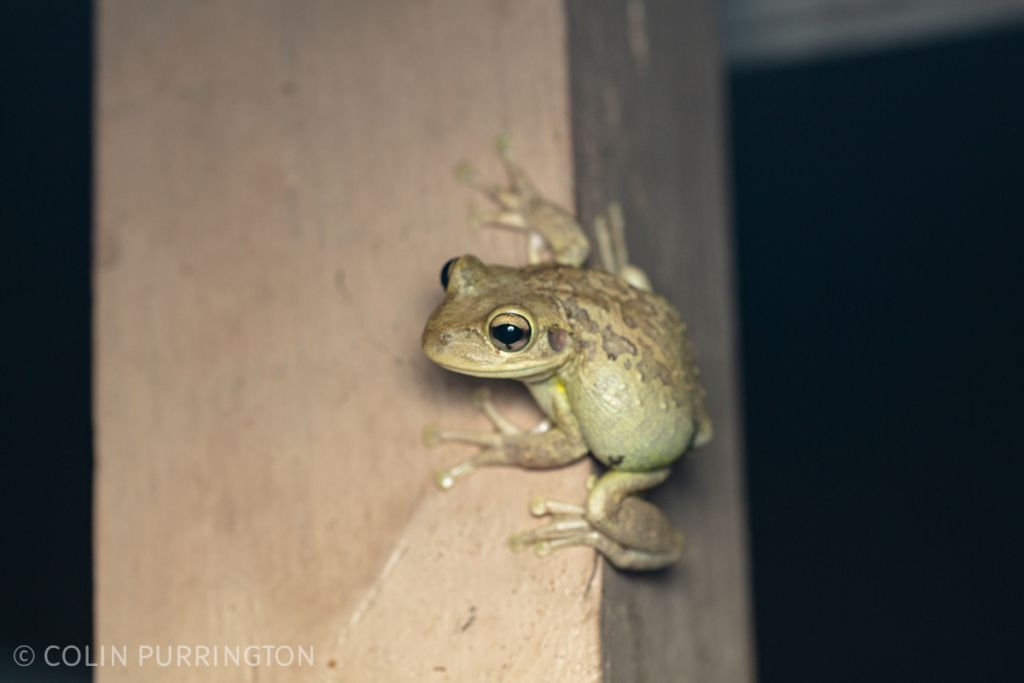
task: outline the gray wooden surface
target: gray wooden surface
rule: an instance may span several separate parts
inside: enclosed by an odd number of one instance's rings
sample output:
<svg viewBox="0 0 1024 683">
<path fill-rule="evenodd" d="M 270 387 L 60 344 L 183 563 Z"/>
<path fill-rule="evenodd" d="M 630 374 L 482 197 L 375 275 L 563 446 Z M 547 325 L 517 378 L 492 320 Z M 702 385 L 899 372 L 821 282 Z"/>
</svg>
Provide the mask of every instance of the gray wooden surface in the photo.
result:
<svg viewBox="0 0 1024 683">
<path fill-rule="evenodd" d="M 742 474 L 742 444 L 738 386 L 736 308 L 727 202 L 724 129 L 723 70 L 714 19 L 715 7 L 711 0 L 603 2 L 568 0 L 571 105 L 578 207 L 587 224 L 613 199 L 623 203 L 633 261 L 648 271 L 656 289 L 677 304 L 689 325 L 708 392 L 716 433 L 714 441 L 679 464 L 669 482 L 653 492 L 650 498 L 666 509 L 688 539 L 687 555 L 682 566 L 650 576 L 605 572 L 601 633 L 604 674 L 607 683 L 654 681 L 742 682 L 754 679 Z"/>
</svg>

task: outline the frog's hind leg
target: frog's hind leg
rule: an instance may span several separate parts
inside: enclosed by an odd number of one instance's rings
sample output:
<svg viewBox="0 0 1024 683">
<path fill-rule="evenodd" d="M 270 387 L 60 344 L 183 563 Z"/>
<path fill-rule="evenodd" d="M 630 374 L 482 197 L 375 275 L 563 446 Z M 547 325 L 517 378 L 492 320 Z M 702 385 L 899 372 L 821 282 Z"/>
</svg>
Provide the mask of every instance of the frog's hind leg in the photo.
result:
<svg viewBox="0 0 1024 683">
<path fill-rule="evenodd" d="M 508 187 L 484 179 L 476 167 L 467 161 L 460 162 L 455 169 L 455 177 L 461 183 L 481 193 L 499 208 L 494 211 L 474 211 L 471 218 L 471 223 L 474 227 L 486 225 L 491 225 L 528 233 L 531 231 L 523 209 L 536 199 L 536 192 L 525 173 L 511 158 L 510 144 L 506 136 L 499 136 L 497 144 L 498 153 L 507 176 Z"/>
<path fill-rule="evenodd" d="M 496 205 L 496 209 L 484 212 L 473 212 L 472 225 L 490 225 L 522 232 L 528 235 L 528 257 L 531 264 L 552 260 L 560 264 L 581 267 L 588 255 L 590 248 L 589 241 L 573 214 L 539 194 L 521 166 L 513 159 L 507 137 L 501 136 L 498 141 L 498 153 L 507 177 L 507 186 L 482 180 L 476 169 L 466 161 L 456 166 L 456 178 L 464 184 L 482 193 Z"/>
<path fill-rule="evenodd" d="M 601 265 L 603 269 L 619 276 L 635 288 L 651 292 L 651 284 L 645 272 L 638 267 L 630 263 L 625 238 L 625 223 L 622 208 L 618 203 L 611 203 L 607 210 L 607 216 L 599 215 L 595 220 L 594 229 Z"/>
<path fill-rule="evenodd" d="M 505 133 L 498 137 L 496 146 L 500 160 L 505 171 L 509 187 L 505 200 L 507 206 L 510 198 L 518 198 L 516 211 L 498 211 L 496 223 L 515 229 L 521 229 L 528 234 L 527 255 L 529 264 L 544 263 L 546 250 L 550 249 L 557 262 L 580 266 L 585 260 L 589 246 L 579 226 L 570 214 L 542 198 L 520 164 L 513 159 L 510 139 Z M 584 252 L 582 257 L 574 256 L 581 248 Z M 582 246 L 576 243 L 582 239 Z"/>
<path fill-rule="evenodd" d="M 524 197 L 537 197 L 538 193 L 525 171 L 513 158 L 511 141 L 508 135 L 503 133 L 498 136 L 496 143 L 496 147 L 499 158 L 504 169 L 512 192 Z"/>
<path fill-rule="evenodd" d="M 654 553 L 664 553 L 677 557 L 682 549 L 682 536 L 677 532 L 668 518 L 659 508 L 635 494 L 660 484 L 669 476 L 670 470 L 666 468 L 647 472 L 629 472 L 613 470 L 604 474 L 591 490 L 586 503 L 586 517 L 596 529 L 612 540 L 629 548 Z"/>
<path fill-rule="evenodd" d="M 473 227 L 488 225 L 493 225 L 517 231 L 528 232 L 528 227 L 524 218 L 518 207 L 517 196 L 501 185 L 484 179 L 476 167 L 464 160 L 455 167 L 455 177 L 461 183 L 481 193 L 501 209 L 496 211 L 481 211 L 476 209 L 472 212 L 470 221 Z"/>
<path fill-rule="evenodd" d="M 683 543 L 682 538 L 665 515 L 656 507 L 634 494 L 662 483 L 669 473 L 668 468 L 651 472 L 637 473 L 613 471 L 607 473 L 594 485 L 584 507 L 542 499 L 531 500 L 531 512 L 537 516 L 551 514 L 554 519 L 544 526 L 513 536 L 510 543 L 513 548 L 532 546 L 538 554 L 545 555 L 558 548 L 583 545 L 595 548 L 617 567 L 632 570 L 658 569 L 675 563 L 681 558 Z"/>
</svg>

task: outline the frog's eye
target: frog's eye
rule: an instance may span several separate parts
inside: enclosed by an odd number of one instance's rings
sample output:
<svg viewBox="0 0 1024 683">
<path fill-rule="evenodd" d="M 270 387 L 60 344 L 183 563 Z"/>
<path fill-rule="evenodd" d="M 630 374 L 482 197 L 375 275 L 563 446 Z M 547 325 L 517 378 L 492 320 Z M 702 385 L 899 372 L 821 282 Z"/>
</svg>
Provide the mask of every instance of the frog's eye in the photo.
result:
<svg viewBox="0 0 1024 683">
<path fill-rule="evenodd" d="M 489 325 L 489 331 L 492 342 L 501 350 L 514 352 L 523 349 L 529 342 L 531 335 L 531 326 L 525 317 L 512 313 L 503 313 L 494 317 Z"/>
<path fill-rule="evenodd" d="M 448 260 L 442 267 L 440 274 L 440 279 L 443 289 L 447 290 L 450 278 L 451 269 L 458 260 L 457 257 Z"/>
</svg>

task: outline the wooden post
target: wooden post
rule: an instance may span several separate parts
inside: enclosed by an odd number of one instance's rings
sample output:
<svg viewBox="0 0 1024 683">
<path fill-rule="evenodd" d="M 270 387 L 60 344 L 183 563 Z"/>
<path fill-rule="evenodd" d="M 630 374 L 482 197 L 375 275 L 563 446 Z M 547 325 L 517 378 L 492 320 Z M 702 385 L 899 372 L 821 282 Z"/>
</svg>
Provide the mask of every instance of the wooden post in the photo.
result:
<svg viewBox="0 0 1024 683">
<path fill-rule="evenodd" d="M 648 271 L 655 288 L 679 306 L 695 344 L 715 428 L 713 443 L 690 455 L 650 498 L 666 509 L 687 536 L 688 548 L 683 566 L 657 575 L 639 576 L 605 571 L 601 634 L 603 669 L 607 683 L 685 681 L 734 683 L 753 679 L 742 477 L 734 289 L 726 203 L 722 67 L 714 20 L 716 6 L 708 0 L 603 2 L 569 0 L 571 92 L 578 204 L 586 223 L 615 199 L 623 204 L 632 259 Z"/>
<path fill-rule="evenodd" d="M 746 680 L 749 675 L 729 265 L 723 203 L 717 58 L 705 4 L 649 5 L 569 3 L 569 10 L 551 1 L 349 2 L 101 0 L 98 7 L 96 239 L 96 644 L 123 648 L 128 662 L 98 667 L 98 680 L 587 681 L 606 680 Z M 557 200 L 572 204 L 569 92 L 573 92 L 580 205 L 587 216 L 614 198 L 625 202 L 634 256 L 685 312 L 698 347 L 718 432 L 714 446 L 689 461 L 656 497 L 690 535 L 687 565 L 650 578 L 607 572 L 588 549 L 568 549 L 543 560 L 506 549 L 508 534 L 535 524 L 525 509 L 531 493 L 581 499 L 588 464 L 553 472 L 487 471 L 442 494 L 432 486 L 432 473 L 466 452 L 424 449 L 419 435 L 427 422 L 486 429 L 468 396 L 479 383 L 448 374 L 422 358 L 418 335 L 439 298 L 438 271 L 448 257 L 472 251 L 490 262 L 523 263 L 524 245 L 517 235 L 466 229 L 471 194 L 450 177 L 455 161 L 469 156 L 493 173 L 492 140 L 507 130 L 538 185 Z M 526 424 L 538 414 L 519 386 L 509 382 L 497 399 Z M 251 645 L 261 652 L 235 665 L 224 659 Z M 313 663 L 281 663 L 306 649 Z"/>
<path fill-rule="evenodd" d="M 298 2 L 101 0 L 98 9 L 96 400 L 97 455 L 96 558 L 97 645 L 127 645 L 129 666 L 99 667 L 98 680 L 591 681 L 598 677 L 598 582 L 588 590 L 593 554 L 581 548 L 544 559 L 507 551 L 507 536 L 535 524 L 526 511 L 531 493 L 580 498 L 588 464 L 556 472 L 488 471 L 443 494 L 432 485 L 432 472 L 467 455 L 456 448 L 427 451 L 420 440 L 427 422 L 486 430 L 486 421 L 470 405 L 473 383 L 443 371 L 424 358 L 418 343 L 426 318 L 442 296 L 437 273 L 450 256 L 473 251 L 488 261 L 523 263 L 526 247 L 516 234 L 467 229 L 471 193 L 452 179 L 454 163 L 469 156 L 496 174 L 493 143 L 498 131 L 507 130 L 538 181 L 555 199 L 572 203 L 571 162 L 563 7 L 554 2 Z M 159 667 L 159 650 L 140 664 L 139 647 L 177 647 L 313 646 L 314 666 L 278 666 L 277 654 L 254 665 L 203 666 L 187 661 Z M 525 425 L 538 414 L 520 387 L 511 383 L 499 400 L 517 405 Z"/>
</svg>

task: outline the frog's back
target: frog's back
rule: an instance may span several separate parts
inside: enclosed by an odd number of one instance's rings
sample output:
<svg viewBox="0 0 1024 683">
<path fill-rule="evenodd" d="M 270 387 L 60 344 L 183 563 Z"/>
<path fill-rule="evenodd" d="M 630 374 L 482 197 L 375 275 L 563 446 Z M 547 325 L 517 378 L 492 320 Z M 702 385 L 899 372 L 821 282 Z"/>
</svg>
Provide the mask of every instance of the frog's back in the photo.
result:
<svg viewBox="0 0 1024 683">
<path fill-rule="evenodd" d="M 636 289 L 615 276 L 600 270 L 558 268 L 555 288 L 579 352 L 562 372 L 569 397 L 583 434 L 594 455 L 605 464 L 625 470 L 648 470 L 668 465 L 693 445 L 700 445 L 710 439 L 711 429 L 692 349 L 679 313 L 666 299 L 652 292 Z"/>
</svg>

